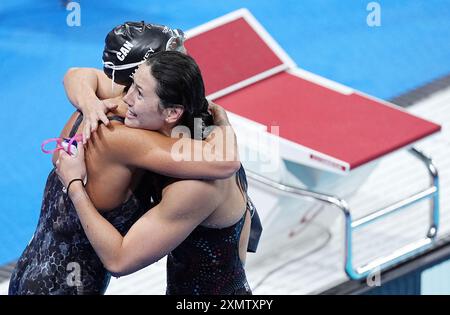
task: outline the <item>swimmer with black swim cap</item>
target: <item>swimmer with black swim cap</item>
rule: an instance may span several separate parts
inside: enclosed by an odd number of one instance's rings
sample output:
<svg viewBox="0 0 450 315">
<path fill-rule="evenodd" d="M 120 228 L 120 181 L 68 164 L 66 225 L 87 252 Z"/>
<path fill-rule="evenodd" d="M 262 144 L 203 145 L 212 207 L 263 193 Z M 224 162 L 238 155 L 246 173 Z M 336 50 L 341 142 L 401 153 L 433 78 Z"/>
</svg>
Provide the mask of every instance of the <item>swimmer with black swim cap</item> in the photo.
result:
<svg viewBox="0 0 450 315">
<path fill-rule="evenodd" d="M 117 114 L 108 118 L 115 121 L 114 128 L 101 127 L 100 135 L 85 148 L 89 152 L 86 187 L 91 196 L 95 196 L 93 203 L 103 210 L 101 215 L 123 234 L 151 207 L 152 193 L 142 173 L 144 169 L 162 173 L 178 178 L 225 178 L 238 170 L 236 161 L 221 161 L 222 156 L 215 157 L 202 161 L 173 161 L 170 150 L 173 140 L 159 133 L 131 128 L 123 125 L 124 118 Z M 37 294 L 41 295 L 70 294 L 101 294 L 105 292 L 110 276 L 103 263 L 93 249 L 82 227 L 68 194 L 74 186 L 64 185 L 60 182 L 55 168 L 49 172 L 45 187 L 38 224 L 32 239 L 21 255 L 13 271 L 9 284 L 9 294 Z M 99 106 L 94 102 L 102 94 L 110 93 L 109 86 L 111 81 L 102 71 L 94 69 L 73 69 L 71 75 L 80 70 L 82 75 L 78 77 L 81 86 L 67 93 L 69 97 L 74 93 L 77 97 L 70 100 L 74 103 L 81 102 L 90 106 Z M 80 132 L 82 116 L 76 111 L 67 122 L 61 134 L 62 138 L 72 138 Z M 87 87 L 89 82 L 93 82 L 100 91 L 97 98 L 95 89 L 90 92 L 82 89 Z M 67 275 L 82 270 L 81 276 L 74 280 Z M 76 146 L 79 154 L 84 146 Z M 149 152 L 142 156 L 136 152 Z M 196 102 L 192 102 L 196 106 L 203 105 Z M 53 160 L 56 164 L 57 158 L 56 153 Z M 67 90 L 69 82 L 64 81 Z M 219 121 L 226 122 L 223 116 Z M 192 176 L 186 176 L 188 170 Z M 124 106 L 123 99 L 118 99 Z M 224 123 L 222 129 L 228 128 Z M 90 79 L 89 74 L 95 74 Z M 195 149 L 193 142 L 190 146 Z M 233 151 L 238 151 L 236 146 Z"/>
<path fill-rule="evenodd" d="M 105 47 L 103 53 L 103 58 L 104 72 L 114 82 L 126 86 L 131 85 L 133 75 L 138 66 L 146 61 L 150 55 L 156 52 L 168 50 L 174 50 L 186 53 L 184 46 L 185 35 L 180 29 L 172 29 L 166 26 L 148 23 L 143 22 L 127 22 L 114 28 L 113 30 L 109 32 L 105 39 Z"/>
<path fill-rule="evenodd" d="M 108 33 L 105 39 L 105 47 L 103 52 L 104 74 L 97 70 L 84 68 L 79 71 L 96 71 L 98 85 L 96 86 L 97 90 L 92 87 L 92 94 L 102 96 L 105 98 L 121 96 L 124 87 L 113 89 L 114 88 L 106 89 L 107 85 L 114 86 L 114 83 L 129 87 L 133 81 L 132 77 L 137 68 L 146 61 L 151 54 L 161 51 L 168 50 L 174 50 L 186 53 L 184 45 L 185 39 L 185 35 L 181 29 L 172 29 L 167 26 L 157 24 L 147 23 L 143 22 L 127 22 L 116 27 Z M 258 213 L 255 211 L 252 216 L 250 238 L 248 245 L 248 252 L 256 252 L 262 232 L 262 226 Z M 84 112 L 76 102 L 76 98 L 66 85 L 66 92 L 73 105 Z M 94 118 L 90 125 L 96 127 L 99 119 Z M 86 111 L 91 110 L 87 107 Z M 89 128 L 88 124 L 85 128 Z M 85 130 L 85 134 L 89 133 Z"/>
</svg>

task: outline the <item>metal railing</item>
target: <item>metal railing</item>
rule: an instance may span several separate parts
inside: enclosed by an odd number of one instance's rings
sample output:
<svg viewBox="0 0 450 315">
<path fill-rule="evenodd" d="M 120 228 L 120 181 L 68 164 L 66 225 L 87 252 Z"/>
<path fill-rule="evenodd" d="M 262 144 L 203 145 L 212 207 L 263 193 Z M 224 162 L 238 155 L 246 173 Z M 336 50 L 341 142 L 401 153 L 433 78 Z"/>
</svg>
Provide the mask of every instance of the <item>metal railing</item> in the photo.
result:
<svg viewBox="0 0 450 315">
<path fill-rule="evenodd" d="M 280 183 L 250 171 L 246 170 L 248 177 L 267 186 L 279 191 L 286 193 L 313 199 L 336 207 L 344 214 L 345 226 L 345 271 L 351 279 L 358 280 L 367 277 L 376 270 L 382 270 L 393 266 L 414 256 L 431 245 L 436 236 L 439 226 L 439 178 L 437 170 L 431 159 L 423 153 L 415 148 L 408 149 L 426 165 L 432 180 L 431 186 L 391 205 L 384 207 L 354 221 L 351 212 L 346 201 L 335 196 L 325 194 Z M 422 238 L 398 249 L 388 255 L 377 258 L 364 265 L 355 267 L 353 265 L 353 232 L 361 227 L 374 222 L 425 199 L 432 198 L 432 206 L 430 212 L 430 224 L 427 234 Z"/>
</svg>

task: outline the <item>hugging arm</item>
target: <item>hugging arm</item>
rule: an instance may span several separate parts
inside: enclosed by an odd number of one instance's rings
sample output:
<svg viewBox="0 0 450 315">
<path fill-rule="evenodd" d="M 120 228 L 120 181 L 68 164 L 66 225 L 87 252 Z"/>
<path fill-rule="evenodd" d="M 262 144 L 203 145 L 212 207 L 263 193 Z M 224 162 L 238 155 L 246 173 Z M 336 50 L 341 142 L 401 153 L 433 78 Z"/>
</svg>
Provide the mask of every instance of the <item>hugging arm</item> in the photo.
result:
<svg viewBox="0 0 450 315">
<path fill-rule="evenodd" d="M 120 124 L 115 132 L 102 132 L 98 135 L 103 137 L 109 151 L 109 157 L 115 162 L 153 171 L 167 176 L 186 179 L 200 178 L 207 179 L 218 179 L 227 178 L 234 174 L 240 167 L 237 144 L 232 129 L 224 126 L 216 127 L 216 135 L 207 141 L 194 140 L 190 138 L 171 138 L 157 132 L 139 129 L 129 128 Z M 226 145 L 222 143 L 227 136 L 233 143 Z"/>
<path fill-rule="evenodd" d="M 211 196 L 215 193 L 215 189 L 210 183 L 202 181 L 179 181 L 167 187 L 164 192 L 163 200 L 139 219 L 130 229 L 124 237 L 103 217 L 97 211 L 91 202 L 80 182 L 74 183 L 69 192 L 85 232 L 94 249 L 106 268 L 115 276 L 127 275 L 145 267 L 159 260 L 175 248 L 191 233 L 193 229 L 206 219 L 217 206 L 217 198 L 201 198 L 206 194 Z"/>
<path fill-rule="evenodd" d="M 224 109 L 211 102 L 209 108 L 213 115 L 216 126 L 205 141 L 193 140 L 189 138 L 177 139 L 170 138 L 154 132 L 116 126 L 121 132 L 112 134 L 107 132 L 104 133 L 106 141 L 112 144 L 107 147 L 114 152 L 107 151 L 106 154 L 121 163 L 151 170 L 169 176 L 181 178 L 199 178 L 212 179 L 227 178 L 236 172 L 240 166 L 236 137 L 227 117 Z M 90 132 L 96 130 L 100 118 L 107 126 L 108 120 L 104 114 L 111 108 L 105 101 L 101 102 L 99 98 L 113 97 L 119 95 L 123 92 L 123 87 L 119 85 L 115 86 L 114 90 L 117 94 L 112 93 L 111 86 L 111 80 L 100 70 L 89 68 L 72 68 L 66 74 L 64 80 L 65 89 L 69 99 L 77 108 L 82 109 L 84 115 L 83 128 L 84 142 L 90 138 Z"/>
<path fill-rule="evenodd" d="M 92 68 L 70 68 L 65 75 L 63 82 L 67 97 L 72 104 L 83 113 L 84 126 L 83 130 L 83 134 L 86 140 L 90 138 L 90 133 L 96 131 L 98 125 L 98 121 L 102 121 L 106 126 L 110 122 L 105 114 L 118 106 L 108 99 L 121 96 L 125 87 L 115 84 L 100 70 Z"/>
<path fill-rule="evenodd" d="M 113 275 L 118 276 L 129 274 L 157 261 L 180 244 L 189 234 L 215 210 L 223 198 L 211 182 L 196 180 L 185 180 L 172 183 L 163 190 L 163 197 L 160 203 L 137 220 L 124 237 L 118 232 L 116 228 L 101 215 L 94 206 L 80 181 L 73 181 L 68 190 L 69 195 L 74 205 L 85 233 L 94 249 L 104 265 Z M 84 161 L 84 149 L 81 145 L 77 157 L 71 157 L 65 151 L 60 151 L 57 163 L 57 173 L 65 187 L 75 178 L 83 178 L 86 174 L 86 169 Z"/>
</svg>

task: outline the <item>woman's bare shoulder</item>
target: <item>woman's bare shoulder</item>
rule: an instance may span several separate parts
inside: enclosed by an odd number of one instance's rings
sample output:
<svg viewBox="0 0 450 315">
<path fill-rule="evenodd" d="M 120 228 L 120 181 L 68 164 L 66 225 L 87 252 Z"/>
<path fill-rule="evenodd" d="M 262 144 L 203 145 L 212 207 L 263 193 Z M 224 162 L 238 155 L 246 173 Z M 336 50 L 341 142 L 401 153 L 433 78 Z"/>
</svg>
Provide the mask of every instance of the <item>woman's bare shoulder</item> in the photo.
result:
<svg viewBox="0 0 450 315">
<path fill-rule="evenodd" d="M 90 140 L 92 146 L 101 154 L 108 154 L 113 159 L 122 162 L 131 161 L 133 156 L 137 155 L 141 155 L 148 151 L 160 146 L 170 138 L 164 136 L 157 132 L 153 131 L 127 127 L 123 124 L 116 121 L 110 121 L 108 126 L 103 125 L 99 126 L 98 130 L 94 133 Z"/>
<path fill-rule="evenodd" d="M 165 137 L 159 133 L 155 131 L 134 128 L 128 127 L 122 123 L 112 120 L 111 120 L 108 126 L 102 124 L 98 131 L 100 131 L 101 136 L 107 141 L 113 141 L 116 143 L 128 142 L 132 142 L 139 141 L 139 139 L 147 140 L 152 139 L 156 140 Z"/>
</svg>

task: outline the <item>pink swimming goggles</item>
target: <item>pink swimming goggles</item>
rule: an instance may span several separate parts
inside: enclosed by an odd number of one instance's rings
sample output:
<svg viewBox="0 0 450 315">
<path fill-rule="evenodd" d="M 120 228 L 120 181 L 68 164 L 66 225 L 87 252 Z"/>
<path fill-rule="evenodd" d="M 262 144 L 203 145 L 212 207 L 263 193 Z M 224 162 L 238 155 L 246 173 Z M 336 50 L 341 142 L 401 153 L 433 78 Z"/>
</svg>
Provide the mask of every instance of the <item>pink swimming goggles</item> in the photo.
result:
<svg viewBox="0 0 450 315">
<path fill-rule="evenodd" d="M 77 134 L 70 138 L 51 138 L 44 141 L 41 145 L 41 149 L 43 153 L 48 154 L 52 154 L 56 151 L 62 150 L 66 151 L 69 155 L 75 155 L 75 157 L 78 152 L 77 147 L 78 142 L 82 140 L 83 138 L 82 134 Z M 48 143 L 52 143 L 50 142 L 56 142 L 56 148 L 51 150 L 46 150 L 45 147 Z"/>
</svg>

